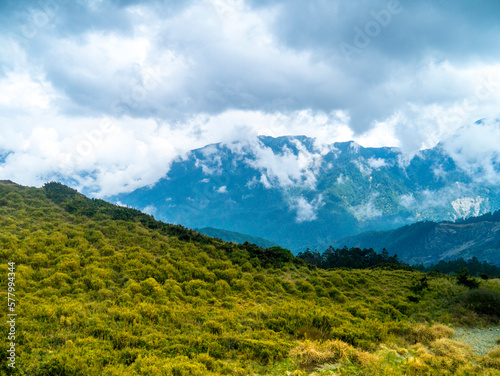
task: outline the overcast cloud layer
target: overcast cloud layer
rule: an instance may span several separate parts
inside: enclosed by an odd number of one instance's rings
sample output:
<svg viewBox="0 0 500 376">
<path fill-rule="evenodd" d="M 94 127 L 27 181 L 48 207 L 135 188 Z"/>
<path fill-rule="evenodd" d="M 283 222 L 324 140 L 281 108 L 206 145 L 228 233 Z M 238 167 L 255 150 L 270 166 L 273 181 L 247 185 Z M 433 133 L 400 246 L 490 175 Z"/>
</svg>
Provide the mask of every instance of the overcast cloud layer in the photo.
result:
<svg viewBox="0 0 500 376">
<path fill-rule="evenodd" d="M 354 139 L 363 146 L 399 146 L 409 155 L 448 139 L 451 153 L 464 147 L 458 140 L 465 140 L 468 152 L 456 156 L 481 163 L 489 158 L 481 144 L 498 157 L 499 148 L 491 136 L 500 134 L 498 124 L 469 128 L 477 118 L 498 119 L 500 110 L 500 1 L 477 1 L 281 0 L 193 0 L 189 1 L 63 0 L 20 1 L 6 0 L 0 2 L 0 178 L 32 186 L 64 177 L 100 196 L 125 192 L 154 182 L 165 174 L 173 158 L 212 142 L 228 142 L 261 134 L 273 136 L 302 134 L 318 138 L 325 143 Z M 457 137 L 463 126 L 466 137 Z"/>
</svg>

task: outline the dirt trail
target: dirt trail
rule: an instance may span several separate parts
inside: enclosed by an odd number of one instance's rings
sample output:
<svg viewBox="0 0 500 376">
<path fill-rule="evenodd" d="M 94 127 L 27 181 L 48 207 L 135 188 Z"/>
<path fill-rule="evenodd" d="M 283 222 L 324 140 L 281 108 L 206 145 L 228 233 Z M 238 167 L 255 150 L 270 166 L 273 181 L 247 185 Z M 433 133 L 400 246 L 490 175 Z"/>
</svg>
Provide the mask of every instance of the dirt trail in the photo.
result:
<svg viewBox="0 0 500 376">
<path fill-rule="evenodd" d="M 480 328 L 455 328 L 455 334 L 453 339 L 470 345 L 478 355 L 482 355 L 486 354 L 490 351 L 497 347 L 500 347 L 496 342 L 496 341 L 500 339 L 500 326 L 490 326 L 492 327 Z"/>
</svg>

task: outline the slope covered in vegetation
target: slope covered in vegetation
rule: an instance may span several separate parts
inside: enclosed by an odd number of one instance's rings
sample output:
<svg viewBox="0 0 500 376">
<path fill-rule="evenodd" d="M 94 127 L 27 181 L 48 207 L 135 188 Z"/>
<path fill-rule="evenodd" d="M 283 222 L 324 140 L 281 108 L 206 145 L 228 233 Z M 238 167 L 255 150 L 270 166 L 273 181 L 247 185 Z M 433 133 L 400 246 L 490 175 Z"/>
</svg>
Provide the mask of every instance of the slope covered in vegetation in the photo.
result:
<svg viewBox="0 0 500 376">
<path fill-rule="evenodd" d="M 8 262 L 15 262 L 17 311 L 16 342 L 16 369 L 7 366 L 7 349 L 2 345 L 0 352 L 0 373 L 26 375 L 284 375 L 287 371 L 293 374 L 351 375 L 418 374 L 499 374 L 500 362 L 497 351 L 482 357 L 475 356 L 467 347 L 450 339 L 453 331 L 442 325 L 485 323 L 499 321 L 494 304 L 499 292 L 498 280 L 486 280 L 474 291 L 459 285 L 451 277 L 436 275 L 424 278 L 421 272 L 400 270 L 320 270 L 296 258 L 287 250 L 277 247 L 265 249 L 249 244 L 226 243 L 178 226 L 165 224 L 135 210 L 115 206 L 99 200 L 91 200 L 60 184 L 52 183 L 39 190 L 0 182 L 0 278 L 3 307 L 7 308 Z M 7 327 L 4 323 L 2 338 L 7 338 Z"/>
</svg>

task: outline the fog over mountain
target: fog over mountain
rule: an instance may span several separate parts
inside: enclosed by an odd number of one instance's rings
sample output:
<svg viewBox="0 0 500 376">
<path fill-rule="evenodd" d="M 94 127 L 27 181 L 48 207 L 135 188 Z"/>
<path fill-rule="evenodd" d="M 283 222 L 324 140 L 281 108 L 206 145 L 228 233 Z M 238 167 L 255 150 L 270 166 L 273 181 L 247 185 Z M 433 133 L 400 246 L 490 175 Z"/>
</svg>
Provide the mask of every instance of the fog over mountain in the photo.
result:
<svg viewBox="0 0 500 376">
<path fill-rule="evenodd" d="M 422 220 L 452 220 L 480 215 L 500 208 L 500 188 L 498 184 L 498 154 L 493 153 L 480 160 L 470 159 L 467 144 L 458 142 L 462 138 L 469 139 L 470 133 L 487 125 L 478 122 L 445 142 L 409 158 L 397 148 L 365 148 L 354 142 L 348 142 L 325 145 L 318 140 L 303 136 L 271 138 L 261 137 L 252 141 L 210 145 L 193 151 L 188 156 L 173 163 L 164 178 L 154 185 L 126 194 L 110 197 L 112 201 L 136 207 L 162 220 L 192 227 L 214 227 L 261 237 L 295 250 L 301 250 L 306 246 L 318 244 L 325 248 L 341 237 L 367 230 L 389 229 Z M 487 153 L 488 145 L 484 145 L 483 153 Z"/>
</svg>

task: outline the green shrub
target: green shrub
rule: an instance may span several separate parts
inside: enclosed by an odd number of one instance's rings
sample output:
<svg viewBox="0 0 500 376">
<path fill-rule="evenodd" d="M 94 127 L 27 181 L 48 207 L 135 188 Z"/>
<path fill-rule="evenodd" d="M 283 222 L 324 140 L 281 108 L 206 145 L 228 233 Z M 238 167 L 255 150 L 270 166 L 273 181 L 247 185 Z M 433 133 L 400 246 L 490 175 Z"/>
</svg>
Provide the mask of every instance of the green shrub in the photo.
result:
<svg viewBox="0 0 500 376">
<path fill-rule="evenodd" d="M 215 283 L 215 292 L 218 298 L 219 297 L 224 297 L 231 292 L 231 288 L 228 283 L 224 280 L 220 280 Z"/>
<path fill-rule="evenodd" d="M 335 287 L 330 287 L 327 291 L 329 297 L 333 299 L 335 301 L 339 303 L 345 303 L 347 300 L 346 296 L 338 289 Z"/>
<path fill-rule="evenodd" d="M 191 280 L 183 283 L 183 288 L 186 294 L 186 295 L 193 296 L 206 296 L 208 288 L 208 284 L 204 281 L 200 280 Z"/>
<path fill-rule="evenodd" d="M 465 286 L 471 289 L 475 289 L 479 287 L 479 282 L 474 279 L 474 278 L 470 277 L 469 273 L 467 269 L 468 268 L 463 268 L 458 271 L 456 276 L 457 278 L 457 284 Z"/>
<path fill-rule="evenodd" d="M 228 268 L 230 269 L 220 270 L 214 270 L 214 272 L 217 277 L 217 278 L 222 279 L 228 282 L 230 282 L 238 276 L 238 270 L 237 270 L 233 268 Z"/>
<path fill-rule="evenodd" d="M 151 296 L 155 298 L 159 298 L 165 295 L 165 293 L 161 285 L 153 278 L 149 278 L 145 280 L 140 282 L 140 285 L 142 293 L 146 296 Z"/>
<path fill-rule="evenodd" d="M 203 324 L 203 330 L 207 331 L 212 334 L 217 335 L 221 335 L 223 332 L 223 328 L 222 324 L 213 320 L 209 320 L 204 323 Z"/>
<path fill-rule="evenodd" d="M 313 326 L 301 326 L 296 330 L 295 334 L 297 338 L 297 339 L 308 340 L 321 340 L 325 338 L 325 336 L 323 332 L 317 328 Z"/>
<path fill-rule="evenodd" d="M 233 279 L 231 283 L 235 290 L 237 291 L 244 292 L 249 290 L 250 288 L 250 284 L 248 281 L 240 279 Z"/>
<path fill-rule="evenodd" d="M 315 291 L 315 289 L 313 285 L 310 282 L 302 280 L 298 280 L 300 281 L 296 281 L 296 285 L 298 290 L 305 293 L 310 293 Z"/>
<path fill-rule="evenodd" d="M 105 289 L 101 289 L 97 292 L 99 299 L 100 300 L 102 301 L 107 300 L 111 300 L 114 298 L 114 294 L 111 290 L 104 288 Z"/>
<path fill-rule="evenodd" d="M 500 317 L 500 292 L 494 291 L 489 290 L 485 288 L 480 288 L 471 290 L 466 293 L 463 299 L 466 306 L 471 309 L 475 312 L 481 314 L 492 316 Z"/>
</svg>

